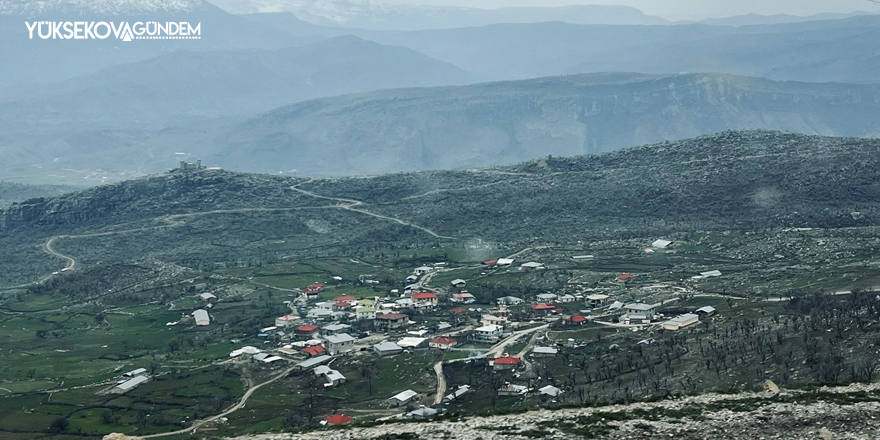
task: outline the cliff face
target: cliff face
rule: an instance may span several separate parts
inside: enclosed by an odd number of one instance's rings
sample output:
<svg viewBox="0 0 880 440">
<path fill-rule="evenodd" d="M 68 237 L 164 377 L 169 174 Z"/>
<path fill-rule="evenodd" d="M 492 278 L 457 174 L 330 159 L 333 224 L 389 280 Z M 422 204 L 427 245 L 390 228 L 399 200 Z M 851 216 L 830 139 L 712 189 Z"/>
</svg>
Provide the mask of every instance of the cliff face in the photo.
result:
<svg viewBox="0 0 880 440">
<path fill-rule="evenodd" d="M 218 137 L 207 160 L 225 167 L 270 172 L 298 169 L 313 174 L 365 174 L 432 169 L 474 168 L 510 164 L 547 155 L 564 156 L 601 153 L 643 144 L 681 139 L 728 130 L 763 129 L 835 136 L 872 136 L 880 132 L 880 123 L 870 116 L 880 110 L 880 87 L 830 84 L 802 84 L 723 75 L 685 75 L 666 77 L 621 74 L 576 76 L 451 88 L 392 91 L 314 101 L 283 108 L 232 128 L 226 136 Z"/>
</svg>

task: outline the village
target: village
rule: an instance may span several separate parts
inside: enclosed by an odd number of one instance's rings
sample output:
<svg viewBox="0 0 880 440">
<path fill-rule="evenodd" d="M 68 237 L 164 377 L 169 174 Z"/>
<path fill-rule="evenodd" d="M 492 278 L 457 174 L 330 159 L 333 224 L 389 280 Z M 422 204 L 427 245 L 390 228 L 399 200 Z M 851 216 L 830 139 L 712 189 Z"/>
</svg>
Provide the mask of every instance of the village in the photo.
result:
<svg viewBox="0 0 880 440">
<path fill-rule="evenodd" d="M 283 301 L 290 311 L 255 331 L 250 338 L 234 339 L 227 363 L 252 364 L 272 372 L 289 368 L 293 377 L 302 378 L 324 393 L 352 381 L 345 371 L 380 358 L 395 362 L 424 353 L 435 353 L 436 363 L 423 366 L 434 371 L 436 387 L 425 389 L 423 384 L 395 383 L 389 396 L 377 396 L 370 407 L 385 409 L 370 415 L 395 418 L 429 419 L 448 411 L 447 405 L 464 400 L 474 391 L 475 383 L 448 385 L 444 367 L 455 368 L 462 364 L 482 365 L 493 374 L 494 393 L 500 398 L 522 399 L 532 395 L 549 405 L 563 401 L 567 388 L 541 378 L 533 364 L 536 359 L 545 361 L 557 357 L 561 351 L 577 350 L 589 342 L 577 337 L 576 330 L 588 328 L 645 333 L 637 345 L 646 346 L 656 343 L 651 334 L 683 331 L 715 316 L 714 306 L 683 308 L 675 306 L 684 287 L 640 283 L 636 274 L 619 273 L 592 289 L 576 287 L 565 292 L 548 292 L 527 296 L 506 295 L 495 299 L 489 304 L 481 304 L 469 289 L 468 280 L 457 278 L 439 284 L 431 281 L 456 272 L 456 268 L 445 261 L 414 268 L 404 281 L 403 289 L 389 289 L 385 296 L 361 296 L 333 293 L 349 283 L 372 285 L 379 283 L 364 275 L 348 282 L 339 276 L 314 281 Z M 500 273 L 545 271 L 548 267 L 537 261 L 519 262 L 516 256 L 486 260 L 480 264 L 478 278 Z M 212 326 L 211 310 L 224 300 L 218 293 L 197 292 L 198 309 L 169 325 Z M 149 380 L 144 368 L 128 373 L 108 392 L 122 394 Z M 337 425 L 351 423 L 357 417 L 345 414 L 345 402 L 321 420 L 321 424 Z M 674 243 L 659 239 L 643 250 L 647 254 L 662 252 Z M 630 300 L 641 289 L 651 292 L 644 301 Z M 722 275 L 717 270 L 692 276 L 692 280 Z M 571 255 L 571 261 L 592 260 L 593 255 Z M 360 370 L 354 380 L 365 379 Z"/>
</svg>

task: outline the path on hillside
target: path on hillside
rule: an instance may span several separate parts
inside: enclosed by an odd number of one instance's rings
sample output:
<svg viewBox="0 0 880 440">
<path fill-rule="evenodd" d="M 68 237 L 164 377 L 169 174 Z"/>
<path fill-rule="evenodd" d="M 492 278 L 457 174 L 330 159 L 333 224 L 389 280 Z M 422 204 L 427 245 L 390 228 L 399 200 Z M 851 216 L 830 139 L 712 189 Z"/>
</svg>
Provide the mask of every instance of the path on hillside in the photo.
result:
<svg viewBox="0 0 880 440">
<path fill-rule="evenodd" d="M 244 407 L 247 401 L 255 391 L 264 386 L 274 382 L 284 377 L 294 370 L 296 367 L 292 366 L 281 373 L 266 381 L 252 386 L 247 390 L 238 403 L 221 413 L 202 420 L 196 421 L 188 428 L 183 429 L 176 431 L 137 437 L 141 439 L 165 437 L 170 436 L 189 433 L 193 434 L 201 427 L 207 424 L 227 416 Z"/>
<path fill-rule="evenodd" d="M 504 348 L 516 341 L 520 337 L 535 332 L 539 330 L 549 328 L 549 323 L 540 326 L 515 332 L 482 354 L 483 357 L 489 358 L 493 354 L 497 356 L 504 352 Z M 434 364 L 433 368 L 436 375 L 437 385 L 434 402 L 434 404 L 440 404 L 446 392 L 447 386 L 446 380 L 443 371 L 443 365 L 449 363 L 467 361 L 471 358 L 461 358 L 447 361 L 440 361 Z"/>
<path fill-rule="evenodd" d="M 312 197 L 339 202 L 339 205 L 334 205 L 335 208 L 356 212 L 366 215 L 385 220 L 395 222 L 399 224 L 420 230 L 436 238 L 447 239 L 454 239 L 453 237 L 443 236 L 425 227 L 393 217 L 387 216 L 356 208 L 356 207 L 365 205 L 364 201 L 335 197 L 325 196 L 300 188 L 299 185 L 310 182 L 310 180 L 289 187 L 293 190 Z"/>
</svg>

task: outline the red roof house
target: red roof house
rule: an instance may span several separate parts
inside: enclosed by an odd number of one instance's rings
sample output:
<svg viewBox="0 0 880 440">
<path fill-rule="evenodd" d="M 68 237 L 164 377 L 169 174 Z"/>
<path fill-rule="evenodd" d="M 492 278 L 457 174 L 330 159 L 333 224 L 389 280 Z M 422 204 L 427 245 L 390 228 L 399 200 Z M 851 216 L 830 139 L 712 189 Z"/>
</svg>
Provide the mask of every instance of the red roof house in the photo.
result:
<svg viewBox="0 0 880 440">
<path fill-rule="evenodd" d="M 508 357 L 502 357 L 498 358 L 493 361 L 493 368 L 497 370 L 502 369 L 512 369 L 519 365 L 521 361 L 519 358 L 507 356 Z"/>
<path fill-rule="evenodd" d="M 579 315 L 575 315 L 568 319 L 567 320 L 569 323 L 577 325 L 581 325 L 586 322 L 588 321 L 586 317 L 583 316 L 578 314 Z"/>
<path fill-rule="evenodd" d="M 617 276 L 617 280 L 622 281 L 628 281 L 634 278 L 634 275 L 626 273 L 622 273 L 624 274 L 620 274 Z"/>
<path fill-rule="evenodd" d="M 429 347 L 434 348 L 447 349 L 453 347 L 457 342 L 456 340 L 448 337 L 439 337 L 434 339 L 429 342 Z"/>
<path fill-rule="evenodd" d="M 329 417 L 325 420 L 326 423 L 332 425 L 340 425 L 348 423 L 354 421 L 354 418 L 350 417 L 341 414 L 337 414 Z"/>
<path fill-rule="evenodd" d="M 421 292 L 412 295 L 412 299 L 415 300 L 430 300 L 435 299 L 437 298 L 435 294 L 428 292 Z"/>
<path fill-rule="evenodd" d="M 295 329 L 295 333 L 299 335 L 310 335 L 318 331 L 318 326 L 313 324 L 307 324 L 299 326 Z"/>
<path fill-rule="evenodd" d="M 318 356 L 319 355 L 324 354 L 326 350 L 325 349 L 322 345 L 316 345 L 308 347 L 307 347 L 301 350 L 310 357 Z"/>
<path fill-rule="evenodd" d="M 485 261 L 481 264 L 486 265 L 494 265 L 498 263 L 498 259 L 491 259 L 486 261 Z"/>
<path fill-rule="evenodd" d="M 531 305 L 532 310 L 541 311 L 553 310 L 557 307 L 553 304 L 551 303 L 548 303 L 544 304 L 537 304 Z"/>
<path fill-rule="evenodd" d="M 345 301 L 355 301 L 356 299 L 354 296 L 350 295 L 343 295 L 335 298 L 334 297 L 334 301 L 338 302 Z"/>
</svg>

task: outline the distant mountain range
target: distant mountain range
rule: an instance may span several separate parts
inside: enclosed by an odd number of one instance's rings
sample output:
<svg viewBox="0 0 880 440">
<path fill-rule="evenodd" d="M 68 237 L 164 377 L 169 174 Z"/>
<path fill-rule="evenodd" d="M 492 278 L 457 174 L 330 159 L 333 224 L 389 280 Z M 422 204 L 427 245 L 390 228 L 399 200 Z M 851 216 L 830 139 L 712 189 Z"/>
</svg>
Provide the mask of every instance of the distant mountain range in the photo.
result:
<svg viewBox="0 0 880 440">
<path fill-rule="evenodd" d="M 200 51 L 179 51 L 141 62 L 110 67 L 96 73 L 33 89 L 23 88 L 0 102 L 0 115 L 14 126 L 25 122 L 33 124 L 87 124 L 91 127 L 159 127 L 179 124 L 187 119 L 236 115 L 252 115 L 295 102 L 321 97 L 399 87 L 434 86 L 474 82 L 475 78 L 457 67 L 406 48 L 381 45 L 351 36 L 342 36 L 303 46 L 276 50 Z"/>
<path fill-rule="evenodd" d="M 664 24 L 669 22 L 661 18 L 647 15 L 637 9 L 625 6 L 591 5 L 576 5 L 561 7 L 518 7 L 491 9 L 443 6 L 389 4 L 370 1 L 334 0 L 212 0 L 214 4 L 232 13 L 243 14 L 288 12 L 307 22 L 323 26 L 383 30 L 408 30 L 454 28 L 468 27 L 502 23 L 530 23 L 550 21 L 561 21 L 578 24 L 627 24 L 631 25 Z"/>
<path fill-rule="evenodd" d="M 855 82 L 878 82 L 877 72 L 880 67 L 880 53 L 874 42 L 880 40 L 880 16 L 870 15 L 843 19 L 757 26 L 712 26 L 697 24 L 674 26 L 614 26 L 555 23 L 501 24 L 481 27 L 403 32 L 351 31 L 357 35 L 384 44 L 401 45 L 453 64 L 481 77 L 495 79 L 512 79 L 564 74 L 627 71 L 655 74 L 672 74 L 686 72 L 720 72 L 785 80 Z"/>
<path fill-rule="evenodd" d="M 679 139 L 733 129 L 768 129 L 841 136 L 880 136 L 880 123 L 875 116 L 880 108 L 880 86 L 788 82 L 715 74 L 696 74 L 665 76 L 634 74 L 592 74 L 452 87 L 397 89 L 313 100 L 282 107 L 257 117 L 198 121 L 177 128 L 97 130 L 86 124 L 40 130 L 7 128 L 0 140 L 0 176 L 27 176 L 36 173 L 75 176 L 103 176 L 112 180 L 172 168 L 180 158 L 201 158 L 207 164 L 237 170 L 314 175 L 377 174 L 398 171 L 484 167 L 509 164 L 546 155 L 565 156 L 600 153 L 641 144 Z"/>
</svg>

